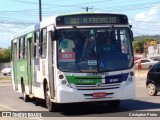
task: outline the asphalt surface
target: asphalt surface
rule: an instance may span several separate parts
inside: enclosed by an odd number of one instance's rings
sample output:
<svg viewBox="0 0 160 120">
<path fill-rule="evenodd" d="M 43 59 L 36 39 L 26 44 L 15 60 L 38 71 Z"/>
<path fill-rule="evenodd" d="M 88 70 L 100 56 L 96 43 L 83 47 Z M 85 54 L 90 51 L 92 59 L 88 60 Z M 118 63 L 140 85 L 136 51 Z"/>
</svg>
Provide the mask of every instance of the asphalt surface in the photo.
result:
<svg viewBox="0 0 160 120">
<path fill-rule="evenodd" d="M 109 119 L 113 119 L 113 118 L 125 120 L 125 117 L 130 118 L 137 118 L 137 116 L 133 117 L 131 113 L 138 112 L 145 113 L 145 112 L 158 114 L 158 116 L 160 116 L 160 112 L 156 113 L 156 111 L 160 111 L 160 98 L 159 100 L 160 94 L 156 96 L 149 96 L 146 89 L 145 84 L 146 77 L 147 71 L 143 71 L 139 74 L 136 70 L 135 72 L 136 76 L 136 99 L 134 100 L 130 100 L 122 101 L 119 109 L 114 109 L 108 108 L 107 104 L 105 103 L 90 103 L 69 104 L 60 106 L 58 111 L 50 113 L 45 106 L 44 102 L 42 101 L 35 102 L 35 101 L 25 103 L 22 98 L 22 94 L 17 93 L 13 91 L 12 85 L 10 80 L 0 80 L 0 111 L 13 111 L 11 112 L 18 111 L 28 111 L 35 112 L 40 111 L 46 117 L 38 118 L 40 117 L 35 118 L 29 117 L 31 118 L 22 118 L 25 119 L 36 119 L 41 120 L 57 118 L 60 119 L 70 119 L 70 117 L 76 117 L 76 120 L 79 116 L 81 120 L 84 116 L 86 120 L 87 119 L 91 120 L 100 118 L 103 119 L 107 117 L 107 120 Z M 150 119 L 153 117 L 156 119 L 154 116 L 146 118 L 148 119 Z M 47 115 L 53 117 L 46 118 Z M 146 119 L 145 117 L 140 119 L 146 120 Z M 14 118 L 10 118 L 11 120 Z M 19 119 L 21 118 L 17 118 L 15 119 Z M 139 115 L 138 118 L 139 120 Z"/>
</svg>

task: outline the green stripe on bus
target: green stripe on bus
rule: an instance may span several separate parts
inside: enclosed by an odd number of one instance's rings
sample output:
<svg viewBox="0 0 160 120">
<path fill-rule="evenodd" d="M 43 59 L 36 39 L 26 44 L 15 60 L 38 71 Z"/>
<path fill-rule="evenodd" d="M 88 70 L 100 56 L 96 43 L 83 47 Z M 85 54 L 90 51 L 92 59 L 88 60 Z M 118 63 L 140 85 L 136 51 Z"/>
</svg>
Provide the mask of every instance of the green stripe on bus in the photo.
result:
<svg viewBox="0 0 160 120">
<path fill-rule="evenodd" d="M 89 84 L 94 85 L 92 84 L 102 83 L 102 79 L 101 76 L 88 76 L 90 77 L 86 76 L 66 76 L 67 79 L 70 84 Z"/>
</svg>

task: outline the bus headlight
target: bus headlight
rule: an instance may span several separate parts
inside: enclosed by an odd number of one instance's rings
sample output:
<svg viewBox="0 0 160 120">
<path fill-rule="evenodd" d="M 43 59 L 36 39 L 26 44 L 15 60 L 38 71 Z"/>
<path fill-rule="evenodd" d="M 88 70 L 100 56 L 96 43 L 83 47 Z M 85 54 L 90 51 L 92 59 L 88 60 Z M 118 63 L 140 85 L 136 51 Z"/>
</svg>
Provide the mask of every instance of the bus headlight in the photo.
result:
<svg viewBox="0 0 160 120">
<path fill-rule="evenodd" d="M 133 78 L 131 77 L 129 77 L 126 83 L 127 84 L 131 84 L 129 83 L 133 82 Z"/>
<path fill-rule="evenodd" d="M 130 73 L 130 76 L 134 76 L 134 72 L 132 70 Z"/>
<path fill-rule="evenodd" d="M 63 79 L 64 77 L 64 75 L 59 75 L 59 79 Z"/>
<path fill-rule="evenodd" d="M 133 78 L 131 77 L 129 77 L 128 80 L 129 83 L 133 81 Z"/>
<path fill-rule="evenodd" d="M 65 80 L 61 80 L 61 84 L 63 85 L 71 88 L 71 85 L 66 81 L 68 80 L 63 79 Z"/>
<path fill-rule="evenodd" d="M 61 83 L 62 85 L 66 85 L 67 83 L 67 81 L 66 80 L 62 80 Z"/>
</svg>

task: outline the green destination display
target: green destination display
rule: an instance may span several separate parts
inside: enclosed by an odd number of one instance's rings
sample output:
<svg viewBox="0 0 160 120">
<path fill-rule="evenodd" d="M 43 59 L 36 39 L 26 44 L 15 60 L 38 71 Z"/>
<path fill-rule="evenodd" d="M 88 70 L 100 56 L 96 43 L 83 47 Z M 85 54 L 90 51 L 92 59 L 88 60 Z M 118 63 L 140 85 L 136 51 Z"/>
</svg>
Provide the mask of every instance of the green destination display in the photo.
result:
<svg viewBox="0 0 160 120">
<path fill-rule="evenodd" d="M 60 25 L 58 26 L 63 25 L 90 25 L 105 24 L 128 24 L 128 19 L 126 15 L 112 14 L 79 14 L 77 15 L 71 15 L 61 16 L 57 17 L 56 22 L 57 26 Z"/>
</svg>

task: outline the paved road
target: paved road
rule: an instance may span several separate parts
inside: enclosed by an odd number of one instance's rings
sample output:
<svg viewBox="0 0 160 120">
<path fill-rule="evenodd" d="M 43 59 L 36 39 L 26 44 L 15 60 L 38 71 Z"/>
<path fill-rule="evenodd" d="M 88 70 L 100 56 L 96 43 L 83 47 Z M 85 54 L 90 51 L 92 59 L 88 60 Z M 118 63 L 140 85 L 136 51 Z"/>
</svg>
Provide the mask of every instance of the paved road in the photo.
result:
<svg viewBox="0 0 160 120">
<path fill-rule="evenodd" d="M 5 82 L 1 81 L 0 84 L 0 111 L 43 111 L 45 112 L 41 114 L 46 114 L 51 115 L 57 117 L 101 117 L 126 116 L 135 111 L 150 111 L 148 112 L 155 111 L 160 111 L 160 95 L 156 96 L 149 96 L 147 93 L 145 86 L 146 72 L 142 72 L 141 74 L 136 74 L 136 99 L 134 100 L 122 101 L 121 105 L 119 109 L 109 109 L 106 103 L 98 103 L 78 104 L 71 104 L 63 105 L 57 112 L 49 113 L 46 108 L 43 102 L 30 102 L 24 103 L 23 98 L 22 100 L 22 95 L 15 92 L 13 90 L 10 82 Z M 34 118 L 41 120 L 46 119 L 44 118 Z"/>
</svg>

